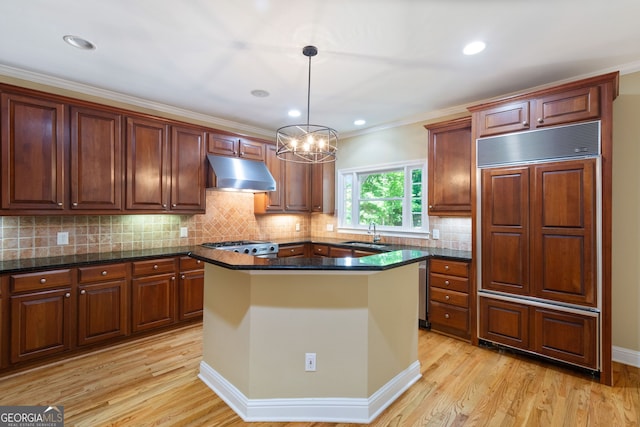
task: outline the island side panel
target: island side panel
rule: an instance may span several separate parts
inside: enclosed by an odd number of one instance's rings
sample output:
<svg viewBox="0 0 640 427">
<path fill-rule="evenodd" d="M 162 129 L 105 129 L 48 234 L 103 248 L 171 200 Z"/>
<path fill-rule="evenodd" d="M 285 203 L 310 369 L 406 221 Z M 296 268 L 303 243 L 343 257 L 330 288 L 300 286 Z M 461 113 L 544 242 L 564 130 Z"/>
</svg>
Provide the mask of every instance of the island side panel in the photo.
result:
<svg viewBox="0 0 640 427">
<path fill-rule="evenodd" d="M 369 276 L 368 301 L 369 311 L 368 328 L 369 354 L 368 369 L 368 390 L 369 396 L 377 391 L 396 376 L 418 360 L 418 318 L 419 268 L 417 263 L 385 271 Z"/>
<path fill-rule="evenodd" d="M 249 397 L 254 399 L 281 398 L 367 398 L 367 359 L 368 279 L 372 274 L 345 272 L 288 272 L 280 274 L 256 273 L 252 277 L 251 314 L 251 383 Z M 314 372 L 305 372 L 305 353 L 316 353 L 318 369 Z"/>
<path fill-rule="evenodd" d="M 203 322 L 203 331 L 206 335 L 203 339 L 203 361 L 232 384 L 246 396 L 249 395 L 250 373 L 250 311 L 251 277 L 248 273 L 231 270 L 206 263 L 205 268 L 205 276 Z"/>
</svg>

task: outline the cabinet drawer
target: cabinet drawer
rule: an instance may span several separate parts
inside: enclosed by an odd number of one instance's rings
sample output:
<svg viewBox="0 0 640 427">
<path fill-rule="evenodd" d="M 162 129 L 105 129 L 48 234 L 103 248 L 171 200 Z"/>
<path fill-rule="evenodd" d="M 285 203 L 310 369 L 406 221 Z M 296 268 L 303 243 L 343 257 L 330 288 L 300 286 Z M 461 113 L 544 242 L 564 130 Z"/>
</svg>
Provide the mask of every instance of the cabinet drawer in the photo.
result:
<svg viewBox="0 0 640 427">
<path fill-rule="evenodd" d="M 469 297 L 467 293 L 459 292 L 435 287 L 431 287 L 430 290 L 431 300 L 458 306 L 464 308 L 469 308 Z"/>
<path fill-rule="evenodd" d="M 173 258 L 165 258 L 161 259 L 156 259 L 144 261 L 133 262 L 133 276 L 140 276 L 175 272 L 175 263 Z"/>
<path fill-rule="evenodd" d="M 447 304 L 443 304 L 433 301 L 431 303 L 429 314 L 429 319 L 432 324 L 436 324 L 463 331 L 467 331 L 469 326 L 469 310 Z"/>
<path fill-rule="evenodd" d="M 469 277 L 469 264 L 465 262 L 436 259 L 430 259 L 430 272 L 465 277 Z"/>
<path fill-rule="evenodd" d="M 469 280 L 466 278 L 431 273 L 429 276 L 429 286 L 434 287 L 461 292 L 469 293 Z"/>
<path fill-rule="evenodd" d="M 79 283 L 89 283 L 117 279 L 126 277 L 127 266 L 124 262 L 119 264 L 99 265 L 100 266 L 84 267 L 78 268 Z"/>
<path fill-rule="evenodd" d="M 326 245 L 322 245 L 314 244 L 313 247 L 313 253 L 314 255 L 325 256 L 329 256 L 329 247 Z"/>
<path fill-rule="evenodd" d="M 181 271 L 196 270 L 203 269 L 204 265 L 202 261 L 190 257 L 184 256 L 186 257 L 181 257 L 179 261 L 179 270 Z"/>
<path fill-rule="evenodd" d="M 279 248 L 278 256 L 281 257 L 285 257 L 301 255 L 304 256 L 305 254 L 305 244 L 300 244 L 302 245 L 289 245 L 282 247 Z"/>
<path fill-rule="evenodd" d="M 330 247 L 330 252 L 329 256 L 333 258 L 339 258 L 352 257 L 353 253 L 352 249 L 337 247 L 332 247 L 334 246 Z"/>
<path fill-rule="evenodd" d="M 65 269 L 61 270 L 58 270 L 21 274 L 10 276 L 11 292 L 20 292 L 34 290 L 53 288 L 61 286 L 68 286 L 72 281 L 72 269 Z"/>
</svg>

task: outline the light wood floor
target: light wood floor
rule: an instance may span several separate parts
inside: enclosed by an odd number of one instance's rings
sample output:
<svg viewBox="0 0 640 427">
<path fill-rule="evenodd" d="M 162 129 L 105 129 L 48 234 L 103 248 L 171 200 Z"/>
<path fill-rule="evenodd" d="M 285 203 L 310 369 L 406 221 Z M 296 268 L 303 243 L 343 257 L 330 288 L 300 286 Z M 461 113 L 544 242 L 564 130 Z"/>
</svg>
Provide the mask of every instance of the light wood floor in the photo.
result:
<svg viewBox="0 0 640 427">
<path fill-rule="evenodd" d="M 503 352 L 473 346 L 431 332 L 419 331 L 419 352 L 423 377 L 370 425 L 377 426 L 640 426 L 640 369 L 614 363 L 614 387 L 603 386 L 588 377 L 556 366 Z M 209 389 L 197 377 L 201 353 L 201 325 L 198 324 L 58 363 L 7 376 L 0 377 L 0 405 L 64 405 L 66 426 L 232 426 L 247 425 Z M 347 426 L 343 424 L 307 423 L 249 423 L 253 427 L 278 426 Z"/>
</svg>

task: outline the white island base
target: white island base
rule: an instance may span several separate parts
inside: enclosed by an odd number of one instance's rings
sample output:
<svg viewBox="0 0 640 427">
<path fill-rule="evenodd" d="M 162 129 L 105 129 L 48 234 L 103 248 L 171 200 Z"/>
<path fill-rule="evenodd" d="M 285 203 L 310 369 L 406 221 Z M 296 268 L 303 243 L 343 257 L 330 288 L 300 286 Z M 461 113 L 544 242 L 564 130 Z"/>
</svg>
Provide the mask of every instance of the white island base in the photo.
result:
<svg viewBox="0 0 640 427">
<path fill-rule="evenodd" d="M 203 329 L 203 355 L 199 377 L 245 421 L 311 421 L 369 423 L 420 378 L 420 364 L 417 358 L 418 334 L 418 263 L 381 271 L 233 270 L 206 263 Z M 305 353 L 316 353 L 316 372 L 305 372 Z"/>
</svg>

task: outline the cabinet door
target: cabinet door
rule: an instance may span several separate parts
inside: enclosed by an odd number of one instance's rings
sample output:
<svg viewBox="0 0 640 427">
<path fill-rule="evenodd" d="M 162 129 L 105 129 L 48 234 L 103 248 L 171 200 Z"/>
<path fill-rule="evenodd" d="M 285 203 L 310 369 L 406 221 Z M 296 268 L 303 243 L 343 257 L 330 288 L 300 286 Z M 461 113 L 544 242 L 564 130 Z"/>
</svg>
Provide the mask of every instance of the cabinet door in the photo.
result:
<svg viewBox="0 0 640 427">
<path fill-rule="evenodd" d="M 595 228 L 595 159 L 560 162 L 534 166 L 535 188 L 532 216 L 532 274 L 533 291 L 536 296 L 553 300 L 590 306 L 595 306 L 597 302 Z"/>
<path fill-rule="evenodd" d="M 61 103 L 18 95 L 3 93 L 1 97 L 1 141 L 2 187 L 2 208 L 19 210 L 36 209 L 59 210 L 64 209 L 65 194 L 64 171 L 64 144 L 65 106 Z"/>
<path fill-rule="evenodd" d="M 352 257 L 353 255 L 353 250 L 349 248 L 344 248 L 340 247 L 330 246 L 329 249 L 329 257 L 334 258 L 341 258 Z"/>
<path fill-rule="evenodd" d="M 238 152 L 239 138 L 235 136 L 223 134 L 209 133 L 207 135 L 207 153 L 233 157 L 238 157 Z"/>
<path fill-rule="evenodd" d="M 478 137 L 490 136 L 504 133 L 521 131 L 530 129 L 530 112 L 529 101 L 524 100 L 501 105 L 478 112 L 476 118 L 477 131 Z"/>
<path fill-rule="evenodd" d="M 335 209 L 335 162 L 324 163 L 311 165 L 311 208 L 312 212 L 318 212 L 332 214 Z"/>
<path fill-rule="evenodd" d="M 276 181 L 276 189 L 277 190 L 265 193 L 257 193 L 255 196 L 255 209 L 257 213 L 274 212 L 283 212 L 285 207 L 284 198 L 285 169 L 282 161 L 276 157 L 276 146 L 272 145 L 265 145 L 265 163 L 268 169 Z"/>
<path fill-rule="evenodd" d="M 122 189 L 123 185 L 122 168 L 122 120 L 121 115 L 103 111 L 77 107 L 72 107 L 70 111 L 71 121 L 71 209 L 120 210 L 122 206 Z"/>
<path fill-rule="evenodd" d="M 197 129 L 173 126 L 172 130 L 171 143 L 171 161 L 172 165 L 171 172 L 171 210 L 198 212 L 205 213 L 205 201 L 206 175 L 204 151 L 204 143 L 205 133 Z"/>
<path fill-rule="evenodd" d="M 534 346 L 533 350 L 541 354 L 593 369 L 597 369 L 597 340 L 593 337 L 597 337 L 597 318 L 584 315 L 560 312 L 553 310 L 548 310 L 537 308 L 534 315 L 535 321 Z"/>
<path fill-rule="evenodd" d="M 285 209 L 288 212 L 310 212 L 310 188 L 309 181 L 310 173 L 308 164 L 291 162 L 286 161 L 284 166 L 285 170 Z"/>
<path fill-rule="evenodd" d="M 429 131 L 429 161 L 428 165 L 429 177 L 429 215 L 442 216 L 471 215 L 471 150 L 472 146 L 471 129 L 471 122 L 469 118 L 427 127 Z"/>
<path fill-rule="evenodd" d="M 78 345 L 85 345 L 103 341 L 127 334 L 127 282 L 123 279 L 117 281 L 80 285 L 78 303 Z"/>
<path fill-rule="evenodd" d="M 556 125 L 597 118 L 600 114 L 600 96 L 599 86 L 593 86 L 540 97 L 535 100 L 535 126 L 539 127 Z"/>
<path fill-rule="evenodd" d="M 126 208 L 153 211 L 160 211 L 168 209 L 168 170 L 169 166 L 168 157 L 168 126 L 160 121 L 132 118 L 127 118 L 127 181 Z"/>
<path fill-rule="evenodd" d="M 240 139 L 239 141 L 238 156 L 247 159 L 253 160 L 264 161 L 264 145 L 261 143 L 252 141 L 245 139 Z"/>
<path fill-rule="evenodd" d="M 204 285 L 204 269 L 185 272 L 182 272 L 180 276 L 179 287 L 179 319 L 183 320 L 195 318 L 201 318 L 203 313 Z"/>
<path fill-rule="evenodd" d="M 175 320 L 175 274 L 164 274 L 138 278 L 132 280 L 132 332 L 138 332 L 172 324 Z"/>
<path fill-rule="evenodd" d="M 529 350 L 531 345 L 530 338 L 529 312 L 530 308 L 526 305 L 480 297 L 480 323 L 479 328 L 480 338 L 522 349 Z"/>
<path fill-rule="evenodd" d="M 486 169 L 482 171 L 482 288 L 518 294 L 528 294 L 530 290 L 529 263 L 530 246 L 529 239 L 529 169 L 525 167 Z"/>
<path fill-rule="evenodd" d="M 11 297 L 11 362 L 16 363 L 62 352 L 70 349 L 71 343 L 72 302 L 70 288 L 59 289 L 30 293 Z"/>
</svg>

